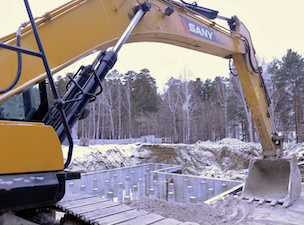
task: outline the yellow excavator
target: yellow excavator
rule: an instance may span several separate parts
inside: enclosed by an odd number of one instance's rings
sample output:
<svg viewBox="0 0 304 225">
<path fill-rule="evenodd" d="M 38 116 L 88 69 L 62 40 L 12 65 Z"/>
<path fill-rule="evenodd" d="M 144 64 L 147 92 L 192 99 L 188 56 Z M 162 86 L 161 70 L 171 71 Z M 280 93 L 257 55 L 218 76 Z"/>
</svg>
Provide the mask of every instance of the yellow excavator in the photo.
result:
<svg viewBox="0 0 304 225">
<path fill-rule="evenodd" d="M 89 113 L 86 107 L 102 90 L 102 81 L 108 72 L 116 62 L 118 53 L 125 42 L 159 42 L 174 45 L 233 60 L 247 100 L 263 150 L 263 157 L 250 159 L 249 171 L 242 195 L 250 201 L 269 202 L 273 205 L 279 203 L 289 207 L 301 194 L 301 177 L 295 156 L 283 156 L 282 138 L 277 133 L 268 108 L 270 102 L 262 76 L 262 70 L 257 64 L 254 49 L 249 32 L 241 21 L 235 16 L 228 18 L 219 16 L 217 11 L 212 10 L 192 4 L 170 0 L 150 0 L 143 2 L 135 0 L 73 0 L 37 18 L 33 17 L 28 0 L 23 0 L 30 20 L 21 25 L 16 33 L 0 38 L 0 141 L 1 145 L 0 158 L 0 212 L 53 205 L 65 195 L 65 180 L 79 178 L 80 174 L 67 171 L 72 156 L 73 142 L 70 131 L 77 120 L 86 118 Z M 70 76 L 70 88 L 61 100 L 51 75 L 95 51 L 101 52 L 91 65 L 81 67 L 73 77 Z M 66 138 L 69 143 L 69 151 L 65 163 L 60 145 Z M 46 81 L 51 88 L 55 100 L 52 106 L 48 105 Z M 214 22 L 215 18 L 227 20 L 228 28 L 223 27 Z"/>
</svg>

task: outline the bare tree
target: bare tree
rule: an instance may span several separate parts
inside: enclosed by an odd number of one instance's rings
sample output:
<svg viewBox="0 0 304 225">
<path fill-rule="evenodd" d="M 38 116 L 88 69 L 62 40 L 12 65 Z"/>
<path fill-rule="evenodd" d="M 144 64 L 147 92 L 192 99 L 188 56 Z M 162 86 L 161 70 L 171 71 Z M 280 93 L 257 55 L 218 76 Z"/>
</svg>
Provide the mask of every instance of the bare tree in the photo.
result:
<svg viewBox="0 0 304 225">
<path fill-rule="evenodd" d="M 113 95 L 114 90 L 114 86 L 112 82 L 111 81 L 107 81 L 103 83 L 103 91 L 101 95 L 102 103 L 102 104 L 108 112 L 109 113 L 109 117 L 111 128 L 111 137 L 114 138 L 115 136 L 114 116 L 114 107 L 116 103 L 117 100 L 114 100 L 114 93 Z"/>
<path fill-rule="evenodd" d="M 227 107 L 228 95 L 226 90 L 226 86 L 223 80 L 224 79 L 220 77 L 216 77 L 215 80 L 215 89 L 219 98 L 221 110 L 221 115 L 224 110 L 224 116 L 221 116 L 224 121 L 225 125 L 224 127 L 225 129 L 225 137 L 228 137 L 228 131 L 227 114 Z"/>
<path fill-rule="evenodd" d="M 128 126 L 129 124 L 128 134 L 129 138 L 132 138 L 132 112 L 133 108 L 132 95 L 132 85 L 131 83 L 136 75 L 137 74 L 133 71 L 128 71 L 126 75 L 125 73 L 124 84 L 124 94 L 125 96 L 124 105 L 127 111 L 128 117 Z"/>
<path fill-rule="evenodd" d="M 118 125 L 117 138 L 120 139 L 121 139 L 122 133 L 122 112 L 121 108 L 122 102 L 122 92 L 121 88 L 122 88 L 121 80 L 122 74 L 121 74 L 116 70 L 115 69 L 112 73 L 115 80 L 114 81 L 117 88 L 117 115 Z"/>
<path fill-rule="evenodd" d="M 169 108 L 172 115 L 172 119 L 173 131 L 174 135 L 173 136 L 173 142 L 175 142 L 178 140 L 177 125 L 177 121 L 176 117 L 179 101 L 178 95 L 178 91 L 180 83 L 180 81 L 173 78 L 172 78 L 167 82 L 168 88 L 166 92 L 164 100 L 168 105 Z"/>
<path fill-rule="evenodd" d="M 247 101 L 245 95 L 243 91 L 243 86 L 242 88 L 241 82 L 239 78 L 240 77 L 232 76 L 231 75 L 231 79 L 233 79 L 236 87 L 235 93 L 239 100 L 240 104 L 241 104 L 247 119 L 249 136 L 250 136 L 250 142 L 253 142 L 253 134 L 252 117 L 251 112 L 248 106 Z"/>
<path fill-rule="evenodd" d="M 99 97 L 98 96 L 96 100 L 97 110 L 97 115 L 96 130 L 96 137 L 97 139 L 100 138 L 100 127 L 101 115 L 102 117 L 101 112 L 101 98 Z"/>
<path fill-rule="evenodd" d="M 192 95 L 192 91 L 190 89 L 189 84 L 192 74 L 192 73 L 189 69 L 187 72 L 185 67 L 181 75 L 180 76 L 180 80 L 182 80 L 181 91 L 179 92 L 179 96 L 184 114 L 185 119 L 184 128 L 186 132 L 185 131 L 186 134 L 183 139 L 184 142 L 190 142 L 191 140 L 191 129 L 190 125 L 191 115 L 192 104 L 190 101 Z"/>
</svg>

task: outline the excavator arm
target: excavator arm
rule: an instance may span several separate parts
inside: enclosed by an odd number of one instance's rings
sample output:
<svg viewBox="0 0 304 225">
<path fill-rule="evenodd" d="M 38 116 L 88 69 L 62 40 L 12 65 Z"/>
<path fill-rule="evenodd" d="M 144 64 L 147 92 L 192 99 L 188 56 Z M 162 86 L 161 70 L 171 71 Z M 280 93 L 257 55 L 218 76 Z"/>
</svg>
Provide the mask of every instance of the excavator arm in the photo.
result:
<svg viewBox="0 0 304 225">
<path fill-rule="evenodd" d="M 121 46 L 118 42 L 158 42 L 170 44 L 233 60 L 245 94 L 263 149 L 263 157 L 275 162 L 282 156 L 282 147 L 281 140 L 277 135 L 268 109 L 267 94 L 262 77 L 262 71 L 257 65 L 254 49 L 249 32 L 241 21 L 235 16 L 226 20 L 231 28 L 227 29 L 210 20 L 218 17 L 217 12 L 183 2 L 177 2 L 169 0 L 153 0 L 143 3 L 133 0 L 122 1 L 118 0 L 73 0 L 35 19 L 35 26 L 38 30 L 51 73 L 55 73 L 76 61 L 96 51 L 103 51 L 92 66 L 80 68 L 78 79 L 72 79 L 72 87 L 60 103 L 55 103 L 55 108 L 62 107 L 68 119 L 67 124 L 71 128 L 76 120 L 86 116 L 85 106 L 92 99 L 107 71 L 112 67 L 116 60 L 116 54 Z M 50 171 L 63 171 L 64 167 L 60 144 L 66 136 L 66 132 L 58 119 L 60 113 L 53 109 L 47 113 L 44 97 L 45 87 L 44 82 L 48 75 L 45 71 L 45 62 L 28 51 L 39 52 L 32 26 L 28 21 L 20 31 L 20 47 L 16 47 L 18 39 L 14 33 L 0 39 L 0 62 L 1 74 L 0 90 L 6 90 L 0 96 L 0 137 L 1 143 L 13 143 L 1 149 L 0 168 L 0 174 L 7 176 L 14 174 L 38 173 Z M 293 188 L 298 187 L 297 170 L 293 167 L 294 159 L 283 159 L 289 169 L 284 179 L 284 191 L 287 187 L 288 206 L 301 194 Z M 272 171 L 276 169 L 278 164 L 267 168 L 254 166 L 258 164 L 264 165 L 262 158 L 252 165 L 253 169 L 249 169 L 249 176 L 254 173 L 253 185 L 245 185 L 244 197 L 248 196 L 246 187 L 250 188 L 250 199 L 254 198 L 261 193 L 255 193 L 254 180 L 264 174 L 263 170 Z M 120 40 L 138 10 L 144 4 L 150 5 L 148 12 L 140 20 L 125 40 Z M 21 66 L 15 52 L 10 49 L 17 50 L 22 56 L 22 65 L 20 78 L 15 82 L 17 68 Z M 76 107 L 74 100 L 82 95 L 90 96 Z M 25 104 L 28 100 L 27 96 L 34 96 L 40 104 L 35 105 L 35 101 Z M 19 138 L 24 131 L 29 132 L 30 136 L 25 140 Z M 89 82 L 93 87 L 88 93 L 83 91 Z M 20 151 L 32 153 L 28 156 L 18 157 Z M 101 61 L 105 62 L 104 68 L 100 69 Z M 272 179 L 271 184 L 276 187 L 276 181 Z M 296 174 L 293 182 L 290 173 Z M 2 188 L 4 194 L 7 188 L 4 184 Z M 14 110 L 16 105 L 23 110 Z M 113 45 L 115 49 L 105 51 Z M 7 89 L 12 83 L 17 83 L 11 88 Z M 44 122 L 44 124 L 33 122 L 36 120 Z M 112 54 L 109 60 L 103 60 Z M 43 157 L 45 163 L 39 163 Z M 34 143 L 30 146 L 28 139 Z M 13 141 L 17 139 L 23 140 L 19 142 Z M 70 108 L 77 108 L 76 112 Z M 40 141 L 35 143 L 37 137 Z M 23 121 L 21 123 L 11 121 Z M 264 196 L 256 198 L 267 198 Z"/>
<path fill-rule="evenodd" d="M 184 4 L 171 1 L 151 1 L 151 10 L 134 29 L 127 42 L 162 42 L 206 53 L 225 58 L 233 58 L 237 70 L 243 70 L 238 74 L 248 80 L 241 79 L 246 96 L 253 100 L 247 102 L 252 105 L 251 110 L 256 109 L 257 105 L 262 107 L 252 113 L 258 123 L 257 128 L 263 149 L 271 150 L 275 149 L 274 143 L 271 137 L 274 132 L 269 117 L 267 118 L 268 107 L 265 100 L 264 88 L 260 86 L 261 80 L 261 71 L 254 72 L 250 66 L 249 59 L 256 69 L 257 67 L 254 51 L 249 32 L 236 16 L 229 21 L 234 30 L 228 30 L 196 12 L 194 8 L 187 8 Z M 134 15 L 134 6 L 139 3 L 135 1 L 125 1 L 120 5 L 120 1 L 116 1 L 74 0 L 44 15 L 36 20 L 39 32 L 52 73 L 56 72 L 83 57 L 97 50 L 104 50 L 115 45 Z M 0 96 L 1 101 L 45 79 L 47 75 L 40 59 L 30 55 L 22 54 L 22 75 L 14 88 Z M 2 73 L 7 75 L 1 79 L 0 89 L 6 88 L 14 79 L 15 71 L 18 66 L 15 52 L 2 49 L 0 53 Z M 32 29 L 28 26 L 22 30 L 21 43 L 22 47 L 36 51 L 38 50 Z M 16 45 L 16 35 L 12 34 L 0 39 L 2 43 Z M 172 7 L 176 11 L 167 17 L 165 13 L 168 7 Z M 242 57 L 247 56 L 247 61 Z M 112 4 L 118 4 L 117 8 Z"/>
<path fill-rule="evenodd" d="M 133 10 L 138 1 L 125 1 L 120 5 L 121 1 L 74 0 L 69 3 L 46 14 L 40 18 L 35 19 L 39 32 L 49 63 L 52 72 L 54 73 L 83 57 L 97 50 L 104 50 L 115 45 L 134 15 Z M 127 42 L 157 42 L 166 43 L 222 57 L 228 57 L 234 53 L 246 54 L 245 44 L 241 39 L 241 35 L 224 28 L 204 17 L 192 10 L 187 8 L 180 4 L 169 1 L 151 1 L 151 10 L 143 17 L 141 21 L 134 29 Z M 46 78 L 44 68 L 39 58 L 23 54 L 22 59 L 23 64 L 22 71 L 22 76 L 14 89 L 0 96 L 1 100 L 11 95 L 22 91 L 24 88 L 34 84 Z M 1 53 L 1 65 L 4 65 L 2 73 L 7 75 L 0 84 L 2 89 L 8 86 L 14 78 L 17 66 L 16 53 L 2 49 Z M 38 49 L 33 33 L 29 25 L 21 30 L 21 47 L 37 51 Z M 16 45 L 16 34 L 12 34 L 0 39 L 1 42 Z M 171 16 L 164 16 L 165 11 L 169 6 L 174 7 L 175 11 Z M 116 9 L 113 4 L 119 5 Z M 33 68 L 33 64 L 37 65 Z"/>
</svg>

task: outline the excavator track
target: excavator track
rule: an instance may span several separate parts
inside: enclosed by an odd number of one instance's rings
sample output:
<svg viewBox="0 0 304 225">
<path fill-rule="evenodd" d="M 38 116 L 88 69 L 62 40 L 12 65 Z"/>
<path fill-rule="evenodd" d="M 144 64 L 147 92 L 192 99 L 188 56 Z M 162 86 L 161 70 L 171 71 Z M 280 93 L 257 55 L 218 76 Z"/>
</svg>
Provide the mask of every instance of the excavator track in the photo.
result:
<svg viewBox="0 0 304 225">
<path fill-rule="evenodd" d="M 164 224 L 168 225 L 187 224 L 185 223 L 174 219 L 166 218 L 157 214 L 151 213 L 141 210 L 136 209 L 123 204 L 120 202 L 113 202 L 105 198 L 84 194 L 78 194 L 66 193 L 63 199 L 56 204 L 56 207 L 60 210 L 66 213 L 66 224 L 70 224 L 74 217 L 76 219 L 80 222 L 73 222 L 72 224 L 89 224 L 93 225 L 110 224 L 119 224 L 123 225 L 130 224 L 134 225 L 145 224 L 150 224 L 159 225 Z"/>
</svg>

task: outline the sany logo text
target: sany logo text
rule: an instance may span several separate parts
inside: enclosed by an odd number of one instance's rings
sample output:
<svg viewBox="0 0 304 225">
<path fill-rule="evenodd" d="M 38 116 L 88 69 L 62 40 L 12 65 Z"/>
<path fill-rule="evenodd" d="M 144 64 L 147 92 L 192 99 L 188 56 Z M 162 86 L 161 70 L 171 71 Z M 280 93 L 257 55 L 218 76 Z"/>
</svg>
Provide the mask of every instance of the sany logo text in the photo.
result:
<svg viewBox="0 0 304 225">
<path fill-rule="evenodd" d="M 213 30 L 206 27 L 204 25 L 190 19 L 181 15 L 179 15 L 181 20 L 182 25 L 186 33 L 202 38 L 210 41 L 224 45 L 225 45 L 216 35 Z"/>
<path fill-rule="evenodd" d="M 201 27 L 194 25 L 196 24 L 190 23 L 188 25 L 189 27 L 189 31 L 193 33 L 198 34 L 202 36 L 211 40 L 212 40 L 213 32 L 210 31 Z"/>
</svg>

